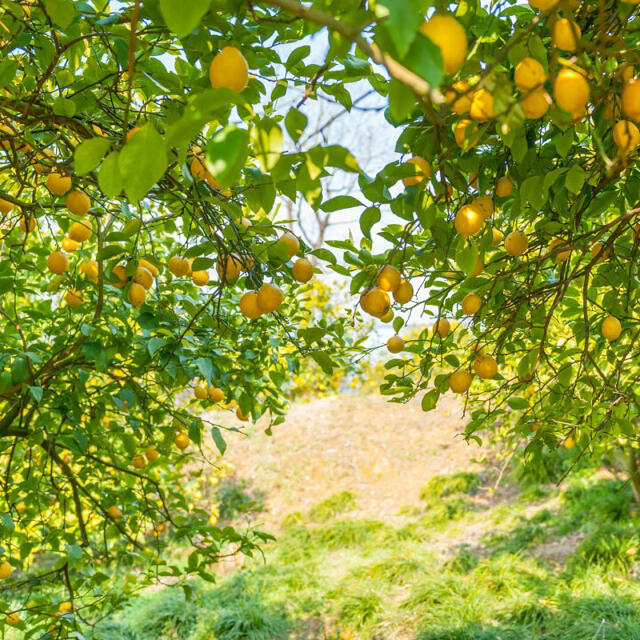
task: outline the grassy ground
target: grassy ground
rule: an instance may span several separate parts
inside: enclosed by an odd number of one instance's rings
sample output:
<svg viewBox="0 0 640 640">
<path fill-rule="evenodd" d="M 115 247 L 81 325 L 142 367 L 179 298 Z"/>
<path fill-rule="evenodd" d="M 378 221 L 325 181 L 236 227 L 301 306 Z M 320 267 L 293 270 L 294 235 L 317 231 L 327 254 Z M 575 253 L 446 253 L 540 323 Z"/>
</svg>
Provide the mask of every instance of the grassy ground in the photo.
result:
<svg viewBox="0 0 640 640">
<path fill-rule="evenodd" d="M 559 487 L 533 484 L 524 489 L 508 482 L 494 492 L 495 471 L 489 466 L 467 462 L 470 470 L 434 474 L 404 502 L 397 500 L 395 513 L 374 517 L 371 492 L 343 487 L 310 504 L 301 500 L 298 512 L 292 509 L 278 522 L 278 539 L 266 549 L 266 558 L 256 558 L 224 576 L 214 585 L 194 583 L 194 596 L 187 602 L 179 589 L 168 588 L 143 596 L 118 618 L 102 624 L 96 633 L 96 640 L 270 640 L 289 638 L 316 640 L 381 639 L 434 640 L 618 640 L 640 640 L 640 585 L 636 577 L 640 524 L 628 486 L 605 471 L 584 470 Z M 238 487 L 224 486 L 226 497 L 251 505 L 241 477 Z M 274 505 L 273 486 L 258 485 L 266 492 L 259 502 L 281 513 L 283 505 Z M 436 449 L 428 455 L 443 456 Z M 273 522 L 273 512 L 264 515 Z M 225 507 L 233 514 L 233 503 Z"/>
</svg>

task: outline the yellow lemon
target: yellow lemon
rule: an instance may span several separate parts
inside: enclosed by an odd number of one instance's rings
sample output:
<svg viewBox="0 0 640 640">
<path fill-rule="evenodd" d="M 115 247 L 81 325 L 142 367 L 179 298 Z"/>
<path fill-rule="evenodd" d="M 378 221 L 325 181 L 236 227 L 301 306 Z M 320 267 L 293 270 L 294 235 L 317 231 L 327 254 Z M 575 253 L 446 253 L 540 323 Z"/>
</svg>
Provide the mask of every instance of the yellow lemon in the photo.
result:
<svg viewBox="0 0 640 640">
<path fill-rule="evenodd" d="M 415 168 L 415 175 L 406 176 L 401 180 L 405 186 L 415 186 L 422 182 L 426 178 L 432 176 L 432 169 L 426 160 L 420 156 L 414 156 L 407 161 L 407 164 L 412 164 Z"/>
<path fill-rule="evenodd" d="M 397 289 L 393 292 L 393 296 L 395 301 L 402 305 L 408 303 L 412 299 L 414 291 L 413 292 L 413 287 L 409 281 L 402 279 Z"/>
<path fill-rule="evenodd" d="M 566 18 L 560 18 L 555 21 L 552 28 L 552 44 L 559 49 L 566 51 L 575 51 L 582 34 L 579 26 L 573 21 Z"/>
<path fill-rule="evenodd" d="M 257 295 L 257 301 L 258 305 L 263 312 L 271 312 L 276 310 L 282 302 L 283 298 L 283 291 L 273 283 L 264 283 L 259 289 Z"/>
<path fill-rule="evenodd" d="M 214 58 L 211 63 L 209 70 L 209 76 L 211 84 L 214 88 L 226 87 L 236 92 L 241 92 L 246 88 L 248 81 L 248 64 L 242 53 L 236 47 L 224 47 Z"/>
<path fill-rule="evenodd" d="M 384 290 L 384 291 L 393 292 L 397 290 L 402 280 L 401 275 L 398 269 L 391 265 L 386 265 L 378 272 L 377 281 L 378 287 Z"/>
<path fill-rule="evenodd" d="M 573 114 L 581 114 L 584 110 L 590 98 L 590 89 L 589 84 L 584 75 L 576 70 L 565 67 L 556 76 L 553 86 L 554 98 L 559 107 L 564 110 Z"/>
<path fill-rule="evenodd" d="M 618 147 L 621 154 L 631 153 L 637 147 L 640 142 L 640 132 L 638 128 L 633 122 L 626 120 L 620 120 L 613 126 L 613 138 L 615 143 Z"/>
<path fill-rule="evenodd" d="M 640 78 L 636 78 L 627 82 L 624 87 L 622 93 L 622 110 L 625 115 L 636 122 L 640 122 Z"/>
<path fill-rule="evenodd" d="M 434 336 L 442 339 L 446 338 L 449 333 L 451 329 L 450 324 L 448 320 L 444 318 L 440 318 L 433 324 L 433 330 Z"/>
<path fill-rule="evenodd" d="M 471 205 L 463 205 L 456 215 L 454 223 L 456 229 L 462 237 L 467 238 L 479 232 L 483 225 L 484 219 L 479 209 Z"/>
<path fill-rule="evenodd" d="M 256 291 L 249 291 L 244 293 L 239 302 L 239 307 L 242 314 L 249 319 L 257 319 L 262 313 L 262 311 L 258 304 L 258 295 Z"/>
<path fill-rule="evenodd" d="M 397 353 L 401 352 L 404 348 L 404 340 L 396 335 L 388 339 L 387 343 L 387 348 L 389 352 L 393 353 Z"/>
<path fill-rule="evenodd" d="M 621 334 L 622 328 L 620 321 L 616 318 L 612 316 L 607 316 L 603 321 L 601 327 L 601 332 L 604 338 L 609 341 L 613 341 L 617 339 Z"/>
<path fill-rule="evenodd" d="M 517 88 L 522 92 L 527 92 L 542 85 L 545 81 L 547 77 L 546 71 L 540 62 L 534 58 L 530 57 L 524 57 L 516 66 L 514 76 L 514 80 Z"/>
<path fill-rule="evenodd" d="M 477 294 L 471 293 L 466 295 L 463 299 L 461 304 L 462 310 L 465 315 L 473 315 L 480 311 L 482 304 L 481 298 Z"/>
<path fill-rule="evenodd" d="M 540 88 L 532 91 L 519 100 L 524 116 L 529 119 L 538 119 L 544 116 L 548 110 L 551 104 L 551 98 L 543 88 Z"/>
<path fill-rule="evenodd" d="M 91 207 L 91 200 L 84 192 L 76 190 L 69 193 L 66 198 L 65 202 L 67 207 L 72 214 L 82 217 L 87 214 Z"/>
<path fill-rule="evenodd" d="M 65 254 L 59 251 L 54 251 L 47 257 L 47 266 L 50 271 L 55 274 L 60 275 L 64 273 L 68 269 L 69 265 L 69 261 Z"/>
<path fill-rule="evenodd" d="M 493 378 L 497 373 L 497 364 L 494 358 L 489 355 L 479 355 L 474 359 L 473 366 L 475 372 L 480 378 L 487 379 Z"/>
<path fill-rule="evenodd" d="M 497 180 L 496 186 L 496 196 L 502 198 L 507 197 L 512 194 L 513 190 L 513 185 L 511 180 L 507 177 L 502 177 Z"/>
<path fill-rule="evenodd" d="M 448 382 L 450 390 L 455 393 L 464 393 L 468 390 L 470 386 L 472 381 L 472 377 L 470 373 L 466 371 L 457 371 L 449 376 L 449 380 Z"/>
<path fill-rule="evenodd" d="M 71 178 L 54 172 L 48 175 L 45 182 L 48 189 L 53 195 L 61 196 L 66 194 L 71 189 L 72 185 Z"/>
<path fill-rule="evenodd" d="M 495 116 L 495 103 L 493 95 L 488 91 L 483 88 L 474 93 L 469 112 L 470 116 L 475 120 L 481 122 L 485 122 L 491 119 Z"/>
<path fill-rule="evenodd" d="M 299 282 L 304 283 L 308 282 L 313 276 L 314 272 L 314 268 L 312 263 L 307 259 L 303 257 L 296 260 L 293 265 L 292 271 L 294 279 Z"/>
<path fill-rule="evenodd" d="M 446 14 L 434 14 L 431 19 L 424 23 L 420 28 L 420 32 L 428 38 L 437 46 L 440 48 L 446 73 L 451 74 L 456 72 L 463 64 L 467 53 L 467 39 L 465 31 L 458 21 L 453 16 Z"/>
<path fill-rule="evenodd" d="M 528 241 L 527 236 L 522 232 L 517 231 L 509 233 L 505 239 L 505 251 L 511 256 L 515 257 L 524 254 L 528 248 Z"/>
</svg>

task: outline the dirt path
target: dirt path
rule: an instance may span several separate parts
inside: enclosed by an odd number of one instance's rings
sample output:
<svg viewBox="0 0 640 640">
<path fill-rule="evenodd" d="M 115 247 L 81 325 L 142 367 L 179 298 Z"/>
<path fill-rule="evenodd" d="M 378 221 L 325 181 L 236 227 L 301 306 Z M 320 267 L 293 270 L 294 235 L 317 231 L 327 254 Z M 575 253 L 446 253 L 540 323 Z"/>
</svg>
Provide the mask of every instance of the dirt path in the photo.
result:
<svg viewBox="0 0 640 640">
<path fill-rule="evenodd" d="M 358 517 L 393 519 L 401 507 L 418 503 L 420 489 L 434 474 L 446 474 L 473 467 L 473 456 L 481 455 L 476 444 L 469 445 L 458 435 L 464 424 L 461 407 L 454 397 L 443 398 L 437 410 L 427 413 L 423 412 L 418 401 L 403 405 L 386 402 L 384 398 L 373 395 L 364 397 L 353 395 L 319 399 L 293 406 L 284 424 L 274 428 L 272 436 L 266 436 L 261 428 L 249 438 L 236 434 L 229 434 L 227 460 L 233 464 L 238 477 L 247 480 L 266 493 L 266 511 L 261 521 L 268 526 L 276 528 L 286 514 L 296 511 L 305 512 L 314 504 L 337 492 L 348 490 L 358 495 L 358 509 L 352 514 Z"/>
</svg>

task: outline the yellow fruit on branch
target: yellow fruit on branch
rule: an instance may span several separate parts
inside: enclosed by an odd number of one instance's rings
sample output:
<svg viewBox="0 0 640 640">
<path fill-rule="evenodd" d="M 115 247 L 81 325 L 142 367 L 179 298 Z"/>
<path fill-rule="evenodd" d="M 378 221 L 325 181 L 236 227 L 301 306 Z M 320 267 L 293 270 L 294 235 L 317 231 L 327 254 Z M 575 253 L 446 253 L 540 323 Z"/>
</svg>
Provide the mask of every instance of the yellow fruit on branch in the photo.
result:
<svg viewBox="0 0 640 640">
<path fill-rule="evenodd" d="M 295 280 L 302 283 L 305 283 L 312 279 L 314 272 L 314 268 L 312 263 L 308 259 L 304 258 L 299 258 L 293 263 L 292 273 Z"/>
<path fill-rule="evenodd" d="M 66 198 L 65 203 L 70 212 L 73 214 L 81 217 L 87 214 L 91 207 L 91 201 L 89 197 L 86 193 L 76 190 L 69 193 Z"/>
<path fill-rule="evenodd" d="M 145 458 L 141 455 L 137 454 L 132 457 L 131 462 L 132 466 L 137 469 L 144 469 L 146 466 L 146 462 Z"/>
<path fill-rule="evenodd" d="M 172 256 L 168 262 L 168 269 L 173 275 L 177 277 L 181 277 L 186 276 L 189 270 L 189 262 L 185 259 L 178 256 Z"/>
<path fill-rule="evenodd" d="M 257 303 L 262 312 L 268 313 L 276 310 L 281 305 L 283 298 L 283 291 L 273 283 L 264 283 L 259 289 L 257 293 Z"/>
<path fill-rule="evenodd" d="M 48 175 L 45 182 L 47 188 L 53 195 L 62 196 L 69 192 L 72 186 L 71 178 L 54 172 Z"/>
<path fill-rule="evenodd" d="M 444 318 L 440 318 L 433 324 L 433 331 L 434 337 L 437 337 L 441 339 L 445 339 L 449 334 L 451 330 L 450 324 L 448 320 Z"/>
<path fill-rule="evenodd" d="M 6 579 L 11 575 L 13 571 L 12 567 L 8 562 L 4 561 L 0 563 L 0 579 L 2 580 Z"/>
<path fill-rule="evenodd" d="M 575 446 L 575 439 L 570 436 L 569 435 L 564 442 L 564 447 L 569 450 L 573 449 Z"/>
<path fill-rule="evenodd" d="M 449 74 L 455 73 L 462 65 L 466 59 L 467 51 L 467 39 L 466 34 L 462 26 L 453 16 L 446 14 L 436 13 L 426 22 L 421 25 L 420 32 L 432 41 L 435 45 L 439 47 L 442 55 L 445 72 Z"/>
<path fill-rule="evenodd" d="M 112 286 L 119 288 L 123 288 L 128 281 L 125 268 L 123 264 L 119 264 L 114 266 L 112 270 L 112 275 L 115 276 L 115 281 L 111 282 Z M 146 298 L 146 292 L 145 295 Z"/>
<path fill-rule="evenodd" d="M 130 303 L 134 307 L 138 308 L 142 306 L 146 299 L 146 289 L 139 283 L 134 282 L 129 286 L 128 295 L 128 299 Z"/>
<path fill-rule="evenodd" d="M 500 177 L 496 184 L 496 196 L 502 198 L 507 197 L 512 194 L 513 190 L 513 185 L 511 180 L 507 177 Z"/>
<path fill-rule="evenodd" d="M 240 274 L 242 267 L 242 262 L 236 256 L 228 255 L 228 256 L 220 258 L 217 264 L 217 271 L 219 276 L 222 280 L 227 282 L 233 280 Z"/>
<path fill-rule="evenodd" d="M 5 619 L 7 625 L 12 626 L 17 626 L 21 621 L 21 619 L 18 613 L 14 612 L 12 612 L 7 615 Z"/>
<path fill-rule="evenodd" d="M 548 255 L 553 258 L 555 263 L 558 264 L 565 262 L 570 257 L 571 251 L 571 247 L 568 245 L 566 240 L 559 238 L 555 238 L 550 242 Z"/>
<path fill-rule="evenodd" d="M 544 116 L 547 112 L 552 102 L 551 98 L 543 88 L 533 90 L 520 99 L 519 103 L 525 117 L 529 119 L 538 119 Z"/>
<path fill-rule="evenodd" d="M 402 278 L 399 270 L 395 267 L 391 265 L 386 265 L 378 272 L 377 281 L 378 287 L 388 292 L 395 292 L 400 285 Z"/>
<path fill-rule="evenodd" d="M 579 26 L 573 21 L 566 18 L 555 19 L 552 29 L 552 44 L 559 49 L 566 51 L 575 51 L 582 34 Z"/>
<path fill-rule="evenodd" d="M 67 602 L 62 602 L 59 606 L 59 613 L 63 614 L 71 612 L 73 610 L 73 606 L 72 602 L 66 601 Z"/>
<path fill-rule="evenodd" d="M 160 456 L 160 454 L 154 444 L 146 446 L 145 452 L 145 456 L 150 464 L 158 460 Z"/>
<path fill-rule="evenodd" d="M 485 219 L 493 215 L 495 209 L 493 199 L 488 195 L 479 195 L 472 201 L 471 206 L 476 210 L 482 215 L 483 219 Z"/>
<path fill-rule="evenodd" d="M 495 101 L 493 96 L 490 92 L 483 88 L 473 94 L 472 100 L 469 112 L 470 116 L 475 120 L 479 122 L 486 122 L 495 117 Z"/>
<path fill-rule="evenodd" d="M 77 308 L 82 304 L 83 300 L 83 295 L 81 291 L 76 289 L 69 289 L 65 294 L 65 299 L 68 305 L 73 308 Z"/>
<path fill-rule="evenodd" d="M 209 275 L 208 271 L 204 270 L 197 271 L 192 271 L 192 279 L 193 283 L 197 286 L 204 286 L 208 284 L 209 280 Z"/>
<path fill-rule="evenodd" d="M 220 389 L 211 385 L 208 389 L 208 396 L 210 401 L 214 403 L 218 403 L 224 400 L 224 392 Z"/>
<path fill-rule="evenodd" d="M 194 389 L 194 394 L 195 398 L 200 400 L 204 400 L 208 398 L 208 388 L 206 384 L 202 383 L 197 385 Z"/>
<path fill-rule="evenodd" d="M 278 241 L 285 244 L 287 248 L 287 252 L 290 258 L 297 254 L 300 248 L 300 243 L 297 237 L 291 232 L 287 231 L 281 235 Z"/>
<path fill-rule="evenodd" d="M 151 262 L 145 259 L 139 259 L 138 264 L 139 267 L 142 267 L 150 271 L 154 278 L 159 275 L 159 269 Z"/>
<path fill-rule="evenodd" d="M 242 314 L 246 317 L 252 320 L 257 318 L 262 314 L 262 310 L 258 304 L 258 295 L 257 291 L 249 291 L 244 293 L 239 302 L 239 307 Z"/>
<path fill-rule="evenodd" d="M 612 255 L 613 251 L 611 246 L 607 246 L 604 242 L 595 242 L 591 248 L 591 252 L 592 258 L 599 262 L 603 261 L 607 259 Z"/>
<path fill-rule="evenodd" d="M 458 394 L 467 392 L 472 382 L 472 377 L 470 373 L 466 371 L 456 371 L 449 376 L 448 384 L 451 391 Z"/>
<path fill-rule="evenodd" d="M 634 78 L 626 83 L 622 92 L 622 110 L 625 116 L 636 122 L 640 122 L 640 78 Z"/>
<path fill-rule="evenodd" d="M 472 205 L 463 205 L 456 215 L 454 223 L 456 229 L 462 237 L 467 238 L 479 232 L 483 225 L 484 221 L 484 217 L 478 208 Z"/>
<path fill-rule="evenodd" d="M 457 144 L 463 151 L 467 151 L 476 145 L 480 142 L 481 133 L 476 127 L 472 120 L 464 118 L 457 123 L 454 132 L 454 136 Z"/>
<path fill-rule="evenodd" d="M 506 252 L 513 257 L 521 256 L 528 250 L 528 241 L 527 236 L 522 232 L 516 231 L 508 234 L 505 239 L 504 244 Z"/>
<path fill-rule="evenodd" d="M 390 308 L 390 300 L 387 292 L 380 288 L 371 288 L 364 291 L 360 299 L 360 304 L 363 310 L 370 315 L 377 317 L 381 317 L 387 313 Z"/>
<path fill-rule="evenodd" d="M 154 277 L 151 271 L 146 268 L 142 266 L 138 266 L 135 272 L 133 277 L 133 281 L 141 285 L 147 290 L 149 290 L 153 284 Z"/>
<path fill-rule="evenodd" d="M 432 176 L 432 169 L 428 162 L 422 156 L 414 156 L 407 161 L 407 164 L 410 164 L 414 166 L 415 175 L 406 176 L 401 180 L 405 186 L 415 186 L 421 183 L 424 179 Z"/>
<path fill-rule="evenodd" d="M 107 514 L 110 518 L 114 520 L 118 520 L 122 518 L 123 514 L 121 509 L 119 507 L 115 506 L 110 506 L 107 510 Z"/>
<path fill-rule="evenodd" d="M 99 275 L 99 267 L 98 263 L 94 260 L 89 260 L 81 264 L 80 269 L 81 273 L 85 275 L 91 282 L 97 283 Z"/>
<path fill-rule="evenodd" d="M 177 434 L 174 441 L 176 446 L 181 450 L 185 450 L 189 446 L 190 440 L 187 434 L 183 432 Z"/>
<path fill-rule="evenodd" d="M 59 251 L 54 251 L 47 257 L 47 266 L 50 271 L 55 274 L 60 275 L 66 272 L 69 266 L 69 261 L 65 254 Z"/>
<path fill-rule="evenodd" d="M 68 252 L 74 252 L 78 250 L 80 245 L 77 241 L 70 239 L 72 238 L 65 237 L 61 243 L 61 250 Z"/>
<path fill-rule="evenodd" d="M 499 230 L 494 227 L 493 229 L 492 227 L 492 243 L 491 241 L 492 246 L 497 246 L 501 244 L 504 238 L 504 234 Z"/>
<path fill-rule="evenodd" d="M 396 302 L 402 305 L 407 303 L 411 301 L 414 292 L 413 287 L 409 281 L 402 279 L 398 287 L 393 293 L 393 297 Z"/>
<path fill-rule="evenodd" d="M 404 348 L 404 340 L 400 337 L 396 335 L 389 338 L 386 344 L 388 351 L 392 353 L 397 353 L 401 352 Z"/>
<path fill-rule="evenodd" d="M 248 83 L 248 64 L 242 53 L 236 47 L 224 47 L 213 59 L 209 68 L 209 76 L 211 84 L 215 88 L 219 88 L 226 87 L 236 92 L 240 92 L 244 90 Z"/>
<path fill-rule="evenodd" d="M 606 340 L 610 342 L 616 340 L 621 334 L 622 328 L 621 324 L 619 320 L 613 316 L 607 316 L 603 321 L 601 327 L 601 332 L 603 336 Z"/>
<path fill-rule="evenodd" d="M 36 225 L 36 221 L 35 216 L 31 215 L 23 216 L 20 219 L 19 225 L 22 232 L 26 234 L 30 233 L 35 230 Z"/>
<path fill-rule="evenodd" d="M 470 85 L 465 81 L 456 81 L 450 90 L 446 91 L 445 98 L 447 104 L 452 104 L 452 111 L 461 116 L 470 110 L 472 95 L 471 97 Z"/>
<path fill-rule="evenodd" d="M 471 293 L 465 296 L 462 301 L 461 306 L 462 310 L 465 315 L 473 315 L 479 312 L 482 306 L 482 300 L 477 294 Z"/>
<path fill-rule="evenodd" d="M 84 242 L 90 238 L 93 233 L 92 224 L 90 220 L 83 220 L 79 222 L 75 222 L 69 227 L 68 235 L 70 239 L 80 243 Z"/>
<path fill-rule="evenodd" d="M 13 208 L 14 204 L 4 199 L 0 198 L 0 214 L 4 217 L 10 213 Z"/>
<path fill-rule="evenodd" d="M 590 89 L 589 84 L 582 70 L 579 71 L 573 68 L 565 67 L 559 71 L 554 81 L 553 86 L 554 99 L 560 108 L 574 115 L 579 115 L 583 113 L 590 98 Z"/>
<path fill-rule="evenodd" d="M 541 87 L 546 80 L 547 76 L 545 69 L 539 61 L 531 57 L 524 57 L 516 66 L 514 76 L 514 81 L 518 89 L 523 93 L 527 93 L 533 89 Z"/>
<path fill-rule="evenodd" d="M 621 154 L 628 154 L 635 150 L 640 142 L 640 132 L 638 128 L 633 122 L 626 120 L 620 120 L 613 126 L 613 139 Z"/>
<path fill-rule="evenodd" d="M 250 417 L 250 414 L 244 414 L 239 406 L 236 410 L 236 416 L 239 420 L 244 422 L 249 421 Z"/>
<path fill-rule="evenodd" d="M 473 366 L 475 372 L 480 378 L 487 379 L 494 378 L 497 373 L 497 364 L 494 358 L 489 355 L 479 355 L 474 359 Z"/>
</svg>

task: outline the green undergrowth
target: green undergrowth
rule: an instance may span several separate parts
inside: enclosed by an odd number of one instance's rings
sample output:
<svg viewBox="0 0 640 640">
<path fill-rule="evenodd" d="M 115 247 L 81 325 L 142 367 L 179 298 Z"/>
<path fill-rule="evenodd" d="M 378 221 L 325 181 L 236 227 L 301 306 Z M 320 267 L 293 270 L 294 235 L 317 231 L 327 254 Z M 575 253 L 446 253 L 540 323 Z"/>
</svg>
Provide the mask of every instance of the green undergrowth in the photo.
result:
<svg viewBox="0 0 640 640">
<path fill-rule="evenodd" d="M 289 638 L 312 640 L 358 640 L 406 638 L 417 640 L 640 640 L 640 587 L 634 579 L 640 520 L 635 516 L 630 490 L 623 482 L 594 479 L 587 471 L 560 488 L 541 486 L 504 499 L 478 500 L 485 490 L 480 476 L 468 472 L 433 478 L 421 491 L 421 506 L 405 511 L 395 522 L 349 517 L 357 506 L 357 497 L 348 491 L 331 496 L 311 509 L 308 514 L 294 513 L 285 518 L 279 538 L 266 549 L 266 560 L 252 560 L 244 568 L 213 585 L 193 583 L 193 596 L 187 601 L 179 588 L 167 588 L 138 598 L 126 613 L 97 627 L 94 640 L 273 640 Z"/>
</svg>

